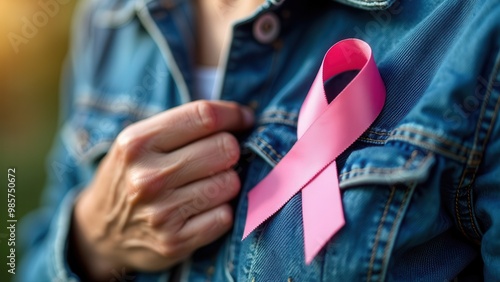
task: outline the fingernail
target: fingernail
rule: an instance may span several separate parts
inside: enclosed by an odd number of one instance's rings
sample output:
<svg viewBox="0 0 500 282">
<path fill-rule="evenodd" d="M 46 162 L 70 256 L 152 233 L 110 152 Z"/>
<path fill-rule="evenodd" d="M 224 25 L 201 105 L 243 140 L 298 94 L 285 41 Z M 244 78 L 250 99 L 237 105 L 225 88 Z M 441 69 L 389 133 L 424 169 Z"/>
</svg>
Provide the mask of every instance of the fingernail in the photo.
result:
<svg viewBox="0 0 500 282">
<path fill-rule="evenodd" d="M 248 107 L 242 107 L 242 110 L 243 120 L 245 124 L 245 125 L 250 126 L 254 124 L 254 113 L 252 109 Z"/>
</svg>

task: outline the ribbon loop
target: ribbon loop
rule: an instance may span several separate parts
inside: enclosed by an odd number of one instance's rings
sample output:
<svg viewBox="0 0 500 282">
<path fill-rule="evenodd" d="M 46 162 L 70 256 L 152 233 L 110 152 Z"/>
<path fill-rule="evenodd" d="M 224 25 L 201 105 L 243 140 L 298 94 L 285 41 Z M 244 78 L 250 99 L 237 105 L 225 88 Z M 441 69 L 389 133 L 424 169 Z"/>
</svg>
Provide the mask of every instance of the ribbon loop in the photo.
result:
<svg viewBox="0 0 500 282">
<path fill-rule="evenodd" d="M 298 192 L 302 189 L 302 208 L 304 231 L 305 261 L 308 265 L 320 250 L 345 223 L 343 212 L 335 159 L 366 131 L 382 110 L 385 99 L 385 87 L 375 64 L 369 44 L 357 39 L 347 39 L 337 43 L 328 50 L 318 73 L 300 110 L 297 133 L 298 141 L 269 174 L 248 193 L 248 210 L 243 239 L 251 232 L 280 209 Z M 323 85 L 327 80 L 339 74 L 352 70 L 359 70 L 359 72 L 337 97 L 332 102 L 328 103 Z"/>
</svg>

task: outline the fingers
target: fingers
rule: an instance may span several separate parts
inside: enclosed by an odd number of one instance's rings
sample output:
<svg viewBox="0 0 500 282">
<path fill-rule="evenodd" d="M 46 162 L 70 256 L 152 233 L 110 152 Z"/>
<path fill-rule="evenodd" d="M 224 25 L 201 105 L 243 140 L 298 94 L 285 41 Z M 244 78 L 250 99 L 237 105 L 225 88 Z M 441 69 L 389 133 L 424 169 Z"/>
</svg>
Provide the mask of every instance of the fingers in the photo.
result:
<svg viewBox="0 0 500 282">
<path fill-rule="evenodd" d="M 197 249 L 214 241 L 230 230 L 233 222 L 232 208 L 227 204 L 223 204 L 196 216 L 187 221 L 185 225 L 177 232 L 166 231 L 157 239 L 157 244 L 153 250 L 166 259 L 168 259 L 192 253 Z"/>
<path fill-rule="evenodd" d="M 193 216 L 207 211 L 228 202 L 238 194 L 240 187 L 240 183 L 239 178 L 235 171 L 229 170 L 187 185 L 181 188 L 176 189 L 171 193 L 167 192 L 156 198 L 151 205 L 156 207 L 154 211 L 154 216 L 151 223 L 155 226 L 161 225 L 163 229 L 171 231 L 176 230 L 183 226 L 186 221 Z"/>
<path fill-rule="evenodd" d="M 224 204 L 196 216 L 187 221 L 183 228 L 178 233 L 179 239 L 184 241 L 187 249 L 196 249 L 214 241 L 231 229 L 233 222 L 233 216 L 232 209 L 228 204 Z"/>
<path fill-rule="evenodd" d="M 133 129 L 128 130 L 131 134 L 143 137 L 151 148 L 159 152 L 168 152 L 199 139 L 221 131 L 240 131 L 250 127 L 253 123 L 253 113 L 249 108 L 241 106 L 233 102 L 215 101 L 196 101 L 172 109 L 140 122 L 135 125 Z"/>
<path fill-rule="evenodd" d="M 178 166 L 177 176 L 170 179 L 166 184 L 170 187 L 179 187 L 191 182 L 204 178 L 229 169 L 238 162 L 240 154 L 239 144 L 235 137 L 228 133 L 222 132 L 190 144 L 159 159 L 166 163 L 168 159 L 173 161 L 182 160 L 182 165 Z"/>
<path fill-rule="evenodd" d="M 105 191 L 101 195 L 110 201 L 109 208 L 102 214 L 102 218 L 108 218 L 111 213 L 123 213 L 121 221 L 104 227 L 113 231 L 116 236 L 109 236 L 107 242 L 111 246 L 128 250 L 133 249 L 137 252 L 131 264 L 142 265 L 147 269 L 158 254 L 165 259 L 161 264 L 169 266 L 196 249 L 213 241 L 229 230 L 232 224 L 232 211 L 226 203 L 237 195 L 240 185 L 237 174 L 233 171 L 227 171 L 239 160 L 239 145 L 235 137 L 228 132 L 242 130 L 252 126 L 253 118 L 251 110 L 230 102 L 212 102 L 202 101 L 183 105 L 132 125 L 121 132 L 103 163 L 108 164 L 100 167 L 106 170 L 96 175 L 107 181 L 95 181 L 96 188 L 91 191 Z M 115 209 L 116 203 L 119 199 L 125 208 Z M 148 264 L 139 264 L 140 258 L 147 258 Z M 116 240 L 112 238 L 123 238 L 128 240 Z"/>
<path fill-rule="evenodd" d="M 222 171 L 228 170 L 238 161 L 240 153 L 239 144 L 235 137 L 228 133 L 222 132 L 195 142 L 170 153 L 169 154 L 157 153 L 153 156 L 147 154 L 145 159 L 138 161 L 134 168 L 128 172 L 128 195 L 136 201 L 146 201 L 151 199 L 162 193 L 169 193 L 174 189 L 195 181 L 217 174 Z"/>
<path fill-rule="evenodd" d="M 152 249 L 165 258 L 179 257 L 192 252 L 198 248 L 216 240 L 231 228 L 233 220 L 232 211 L 227 202 L 238 194 L 240 186 L 239 178 L 235 171 L 229 170 L 187 185 L 177 189 L 172 193 L 164 193 L 148 204 L 146 209 L 141 208 L 145 213 L 146 217 L 141 217 L 149 221 L 148 228 L 152 227 L 157 238 L 153 241 L 156 246 Z M 140 238 L 145 238 L 143 233 Z"/>
</svg>

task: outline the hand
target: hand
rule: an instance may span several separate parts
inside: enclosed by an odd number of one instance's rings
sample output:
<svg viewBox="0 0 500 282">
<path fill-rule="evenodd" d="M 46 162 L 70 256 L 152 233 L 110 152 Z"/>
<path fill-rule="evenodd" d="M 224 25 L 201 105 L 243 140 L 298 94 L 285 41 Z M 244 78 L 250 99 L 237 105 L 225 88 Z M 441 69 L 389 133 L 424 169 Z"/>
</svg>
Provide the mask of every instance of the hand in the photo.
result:
<svg viewBox="0 0 500 282">
<path fill-rule="evenodd" d="M 129 126 L 121 132 L 107 155 L 102 161 L 92 182 L 82 193 L 75 204 L 72 232 L 73 240 L 70 246 L 70 255 L 79 257 L 80 271 L 93 280 L 105 279 L 112 269 L 125 269 L 135 271 L 156 271 L 168 268 L 188 257 L 193 251 L 217 239 L 231 228 L 233 219 L 231 207 L 226 203 L 238 194 L 240 186 L 238 175 L 231 168 L 239 159 L 239 146 L 235 137 L 225 131 L 236 131 L 249 128 L 254 123 L 251 111 L 234 103 L 198 101 L 175 108 Z"/>
</svg>

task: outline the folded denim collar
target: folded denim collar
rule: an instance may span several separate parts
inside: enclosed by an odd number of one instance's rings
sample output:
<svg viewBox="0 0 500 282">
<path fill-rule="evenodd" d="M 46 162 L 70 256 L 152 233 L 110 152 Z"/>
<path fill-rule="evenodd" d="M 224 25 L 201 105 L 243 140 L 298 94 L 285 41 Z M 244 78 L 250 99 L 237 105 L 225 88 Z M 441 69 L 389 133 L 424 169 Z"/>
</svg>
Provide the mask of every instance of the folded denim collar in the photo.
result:
<svg viewBox="0 0 500 282">
<path fill-rule="evenodd" d="M 136 10 L 143 8 L 150 2 L 156 2 L 156 5 L 161 5 L 173 7 L 185 0 L 116 0 L 111 2 L 111 4 L 97 15 L 95 19 L 97 25 L 112 27 L 120 26 L 129 21 L 135 16 Z M 396 0 L 331 0 L 333 1 L 354 7 L 366 10 L 383 10 L 389 8 Z M 278 6 L 287 0 L 266 0 L 266 1 L 262 8 L 273 6 Z M 89 0 L 92 2 L 99 2 L 99 0 Z"/>
<path fill-rule="evenodd" d="M 358 8 L 364 9 L 367 10 L 381 10 L 389 8 L 396 0 L 332 0 L 341 3 Z M 280 5 L 286 0 L 266 0 L 267 3 L 274 5 Z M 163 0 L 171 4 L 177 2 L 183 1 L 181 0 Z M 151 0 L 147 0 L 144 2 L 148 2 Z"/>
<path fill-rule="evenodd" d="M 367 10 L 381 10 L 389 8 L 396 0 L 334 0 L 334 1 L 345 4 L 351 6 Z"/>
</svg>

